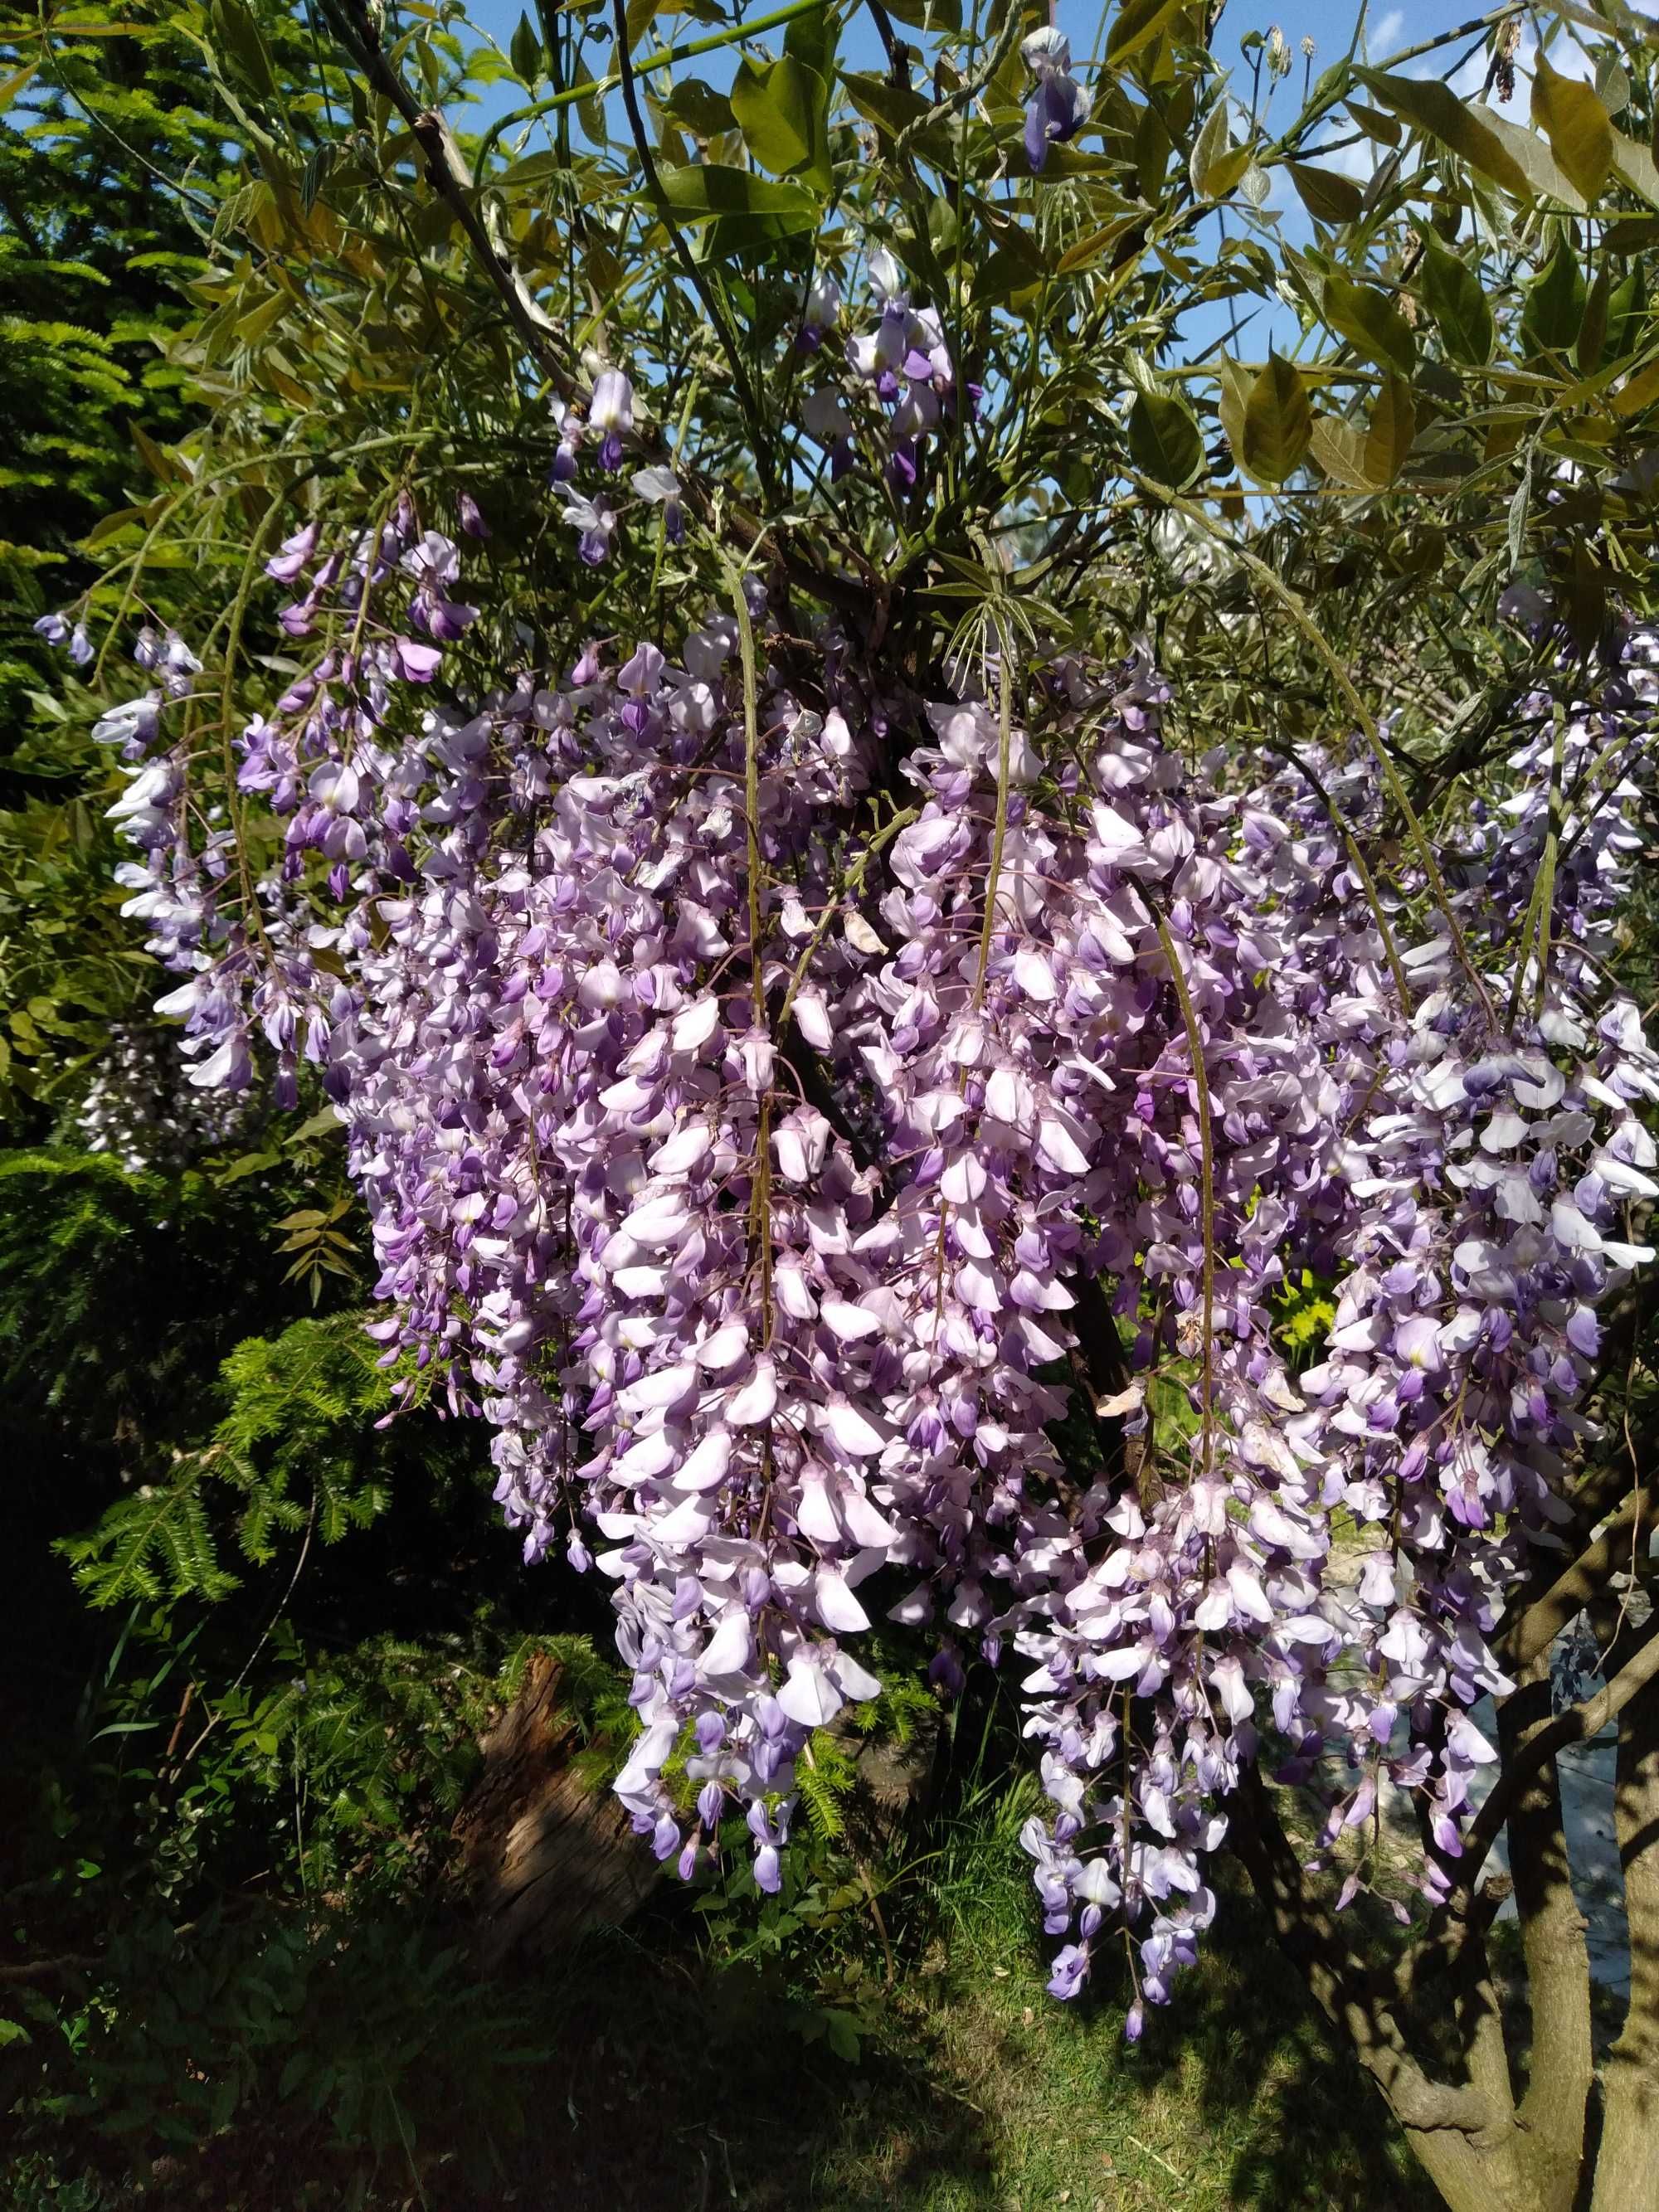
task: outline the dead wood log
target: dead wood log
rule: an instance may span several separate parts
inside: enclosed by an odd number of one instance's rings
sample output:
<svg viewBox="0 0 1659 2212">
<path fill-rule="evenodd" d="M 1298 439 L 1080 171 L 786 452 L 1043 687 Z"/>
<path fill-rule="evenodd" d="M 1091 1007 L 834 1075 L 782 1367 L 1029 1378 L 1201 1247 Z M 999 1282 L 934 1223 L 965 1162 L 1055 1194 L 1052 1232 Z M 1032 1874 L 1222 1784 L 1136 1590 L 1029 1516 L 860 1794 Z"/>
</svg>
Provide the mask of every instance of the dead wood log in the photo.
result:
<svg viewBox="0 0 1659 2212">
<path fill-rule="evenodd" d="M 485 1769 L 453 1825 L 460 1876 L 476 1924 L 478 1963 L 492 1972 L 515 1957 L 535 1958 L 567 1944 L 588 1929 L 625 1922 L 654 1885 L 661 1871 L 613 1795 L 575 1763 L 581 1744 L 580 1729 L 559 1703 L 562 1670 L 555 1660 L 538 1652 L 532 1658 L 516 1699 L 482 1745 Z"/>
</svg>

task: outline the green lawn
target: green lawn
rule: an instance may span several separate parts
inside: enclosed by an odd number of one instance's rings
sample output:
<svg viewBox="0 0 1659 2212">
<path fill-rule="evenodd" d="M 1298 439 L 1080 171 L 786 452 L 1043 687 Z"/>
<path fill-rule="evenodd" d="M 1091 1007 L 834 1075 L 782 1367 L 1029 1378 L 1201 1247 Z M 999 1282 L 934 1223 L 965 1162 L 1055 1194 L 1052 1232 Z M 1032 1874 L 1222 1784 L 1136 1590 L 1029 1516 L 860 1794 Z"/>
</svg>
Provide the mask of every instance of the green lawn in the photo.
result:
<svg viewBox="0 0 1659 2212">
<path fill-rule="evenodd" d="M 96 2179 L 77 2179 L 71 2139 L 59 2138 L 51 2157 L 0 2165 L 4 2212 L 274 2211 L 349 2205 L 433 2212 L 1047 2212 L 1051 2206 L 1105 2212 L 1430 2212 L 1434 2203 L 1373 2091 L 1333 2048 L 1243 1894 L 1224 1895 L 1215 1942 L 1136 2048 L 1125 2045 L 1114 1978 L 1082 2005 L 1062 2008 L 1046 1995 L 1043 1943 L 1007 1804 L 1001 1815 L 950 1823 L 923 1839 L 918 1871 L 887 1893 L 884 1943 L 872 1923 L 851 1929 L 841 1955 L 863 1979 L 866 2034 L 855 2063 L 805 2039 L 789 1991 L 741 1968 L 711 1973 L 697 1954 L 685 1893 L 671 1881 L 629 1932 L 603 1937 L 512 1985 L 479 1993 L 512 2027 L 456 2067 L 453 2027 L 441 2031 L 444 2053 L 400 2063 L 394 2124 L 376 2168 L 359 2130 L 345 2145 L 282 2110 L 245 2110 L 234 2128 L 199 2148 L 118 2175 L 104 2144 Z M 414 2027 L 391 2000 L 375 2019 L 360 2001 L 344 2029 L 367 2057 Z M 521 2107 L 522 2131 L 499 2124 L 482 2151 L 461 2111 L 499 2110 L 504 2084 Z"/>
</svg>

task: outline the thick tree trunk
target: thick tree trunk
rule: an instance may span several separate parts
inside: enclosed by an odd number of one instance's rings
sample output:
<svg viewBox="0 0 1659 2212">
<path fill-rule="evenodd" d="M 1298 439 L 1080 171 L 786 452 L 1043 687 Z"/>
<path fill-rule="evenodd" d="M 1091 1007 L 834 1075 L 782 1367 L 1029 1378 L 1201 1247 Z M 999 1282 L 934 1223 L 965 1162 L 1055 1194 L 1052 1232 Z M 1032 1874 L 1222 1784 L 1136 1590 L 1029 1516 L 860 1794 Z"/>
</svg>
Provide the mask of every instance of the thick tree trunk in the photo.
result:
<svg viewBox="0 0 1659 2212">
<path fill-rule="evenodd" d="M 1425 2131 L 1406 2125 L 1403 2130 L 1412 2150 L 1451 2212 L 1544 2212 L 1543 2200 L 1535 2196 L 1525 2153 L 1527 2141 L 1516 2126 L 1500 2127 L 1490 2136 L 1465 2134 L 1462 2130 Z"/>
<path fill-rule="evenodd" d="M 1530 2077 L 1518 2117 L 1525 2134 L 1524 2155 L 1544 2212 L 1571 2212 L 1577 2195 L 1594 2063 L 1591 2043 L 1590 1980 L 1583 1919 L 1573 1894 L 1557 1767 L 1551 1760 L 1529 1778 L 1510 1810 L 1508 1823 L 1510 1863 L 1522 1934 L 1531 2024 Z M 1546 1647 L 1517 1669 L 1517 1689 L 1499 1708 L 1499 1739 L 1506 1763 L 1553 1718 L 1549 1649 Z"/>
<path fill-rule="evenodd" d="M 1614 1805 L 1631 1942 L 1631 1989 L 1627 2018 L 1607 2061 L 1604 2086 L 1604 2115 L 1591 2212 L 1659 2212 L 1659 1684 L 1650 1684 L 1621 1714 Z"/>
</svg>

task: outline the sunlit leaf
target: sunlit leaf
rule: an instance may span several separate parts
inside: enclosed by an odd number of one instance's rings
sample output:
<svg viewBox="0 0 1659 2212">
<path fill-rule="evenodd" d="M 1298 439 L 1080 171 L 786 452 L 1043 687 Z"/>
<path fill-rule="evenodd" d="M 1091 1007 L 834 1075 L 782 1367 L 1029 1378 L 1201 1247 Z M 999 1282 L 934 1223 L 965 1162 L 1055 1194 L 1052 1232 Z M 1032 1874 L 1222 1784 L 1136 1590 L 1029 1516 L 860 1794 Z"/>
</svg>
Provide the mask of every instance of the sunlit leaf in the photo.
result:
<svg viewBox="0 0 1659 2212">
<path fill-rule="evenodd" d="M 1528 174 L 1497 133 L 1444 83 L 1357 69 L 1353 76 L 1386 108 L 1425 131 L 1517 199 L 1530 200 L 1535 194 Z"/>
<path fill-rule="evenodd" d="M 1184 486 L 1199 471 L 1205 457 L 1203 442 L 1196 422 L 1182 401 L 1170 393 L 1153 389 L 1138 391 L 1128 418 L 1127 436 L 1131 459 L 1145 474 L 1176 489 Z"/>
<path fill-rule="evenodd" d="M 1491 360 L 1495 339 L 1494 318 L 1478 276 L 1460 257 L 1448 251 L 1426 226 L 1423 234 L 1425 249 L 1418 283 L 1425 306 L 1433 318 L 1448 356 L 1465 367 L 1482 368 Z"/>
<path fill-rule="evenodd" d="M 1336 226 L 1357 220 L 1364 207 L 1364 193 L 1353 180 L 1336 172 L 1291 161 L 1285 165 L 1292 182 L 1308 212 L 1320 221 Z"/>
<path fill-rule="evenodd" d="M 1117 66 L 1132 58 L 1170 25 L 1184 5 L 1184 0 L 1121 0 L 1107 37 L 1106 58 L 1109 65 Z"/>
<path fill-rule="evenodd" d="M 1364 464 L 1368 481 L 1382 487 L 1394 482 L 1411 452 L 1416 432 L 1416 410 L 1411 386 L 1403 376 L 1393 373 L 1387 374 L 1372 405 L 1370 422 L 1364 445 Z"/>
<path fill-rule="evenodd" d="M 1371 285 L 1358 283 L 1339 275 L 1328 276 L 1322 288 L 1322 307 L 1326 321 L 1363 355 L 1384 368 L 1393 368 L 1409 376 L 1415 365 L 1415 339 L 1404 315 L 1391 296 Z"/>
<path fill-rule="evenodd" d="M 1311 415 L 1304 384 L 1297 368 L 1272 349 L 1267 362 L 1251 388 L 1243 418 L 1241 464 L 1257 481 L 1272 486 L 1284 483 L 1294 471 L 1308 449 L 1311 434 Z"/>
<path fill-rule="evenodd" d="M 1557 73 L 1541 49 L 1535 57 L 1531 102 L 1532 120 L 1545 131 L 1558 163 L 1589 204 L 1594 204 L 1605 185 L 1613 161 L 1613 130 L 1606 109 L 1593 87 Z"/>
</svg>

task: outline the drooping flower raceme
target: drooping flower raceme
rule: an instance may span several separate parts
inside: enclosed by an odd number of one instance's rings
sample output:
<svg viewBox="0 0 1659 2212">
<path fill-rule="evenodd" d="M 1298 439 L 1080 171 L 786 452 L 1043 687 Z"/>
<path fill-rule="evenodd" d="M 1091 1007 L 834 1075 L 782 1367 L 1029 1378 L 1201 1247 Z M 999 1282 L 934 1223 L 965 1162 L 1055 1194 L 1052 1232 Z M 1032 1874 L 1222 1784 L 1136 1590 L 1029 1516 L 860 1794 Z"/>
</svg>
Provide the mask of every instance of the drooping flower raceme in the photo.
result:
<svg viewBox="0 0 1659 2212">
<path fill-rule="evenodd" d="M 276 817 L 277 860 L 193 805 L 181 716 L 196 665 L 182 641 L 142 640 L 148 688 L 98 726 L 121 760 L 127 906 L 168 967 L 192 1085 L 234 1097 L 265 1066 L 288 1103 L 307 1062 L 337 1106 L 369 1217 L 397 1392 L 488 1423 L 501 1505 L 535 1560 L 554 1547 L 609 1580 L 640 1729 L 617 1786 L 648 1848 L 691 1873 L 738 1812 L 761 1887 L 777 1882 L 797 1759 L 846 1703 L 876 1694 L 866 1635 L 878 1615 L 924 1638 L 942 1692 L 977 1657 L 1018 1666 L 1048 1809 L 1025 1831 L 1062 1997 L 1083 1986 L 1109 1931 L 1130 1931 L 1140 1999 L 1163 2002 L 1215 1909 L 1205 1874 L 1241 1771 L 1263 1754 L 1326 1790 L 1330 1850 L 1370 1817 L 1384 1784 L 1419 1793 L 1437 1846 L 1423 1882 L 1440 1893 L 1486 1749 L 1467 1713 L 1502 1678 L 1487 1642 L 1503 1599 L 1557 1522 L 1607 1297 L 1650 1258 L 1626 1218 L 1656 1190 L 1642 1106 L 1659 1095 L 1656 1063 L 1599 959 L 1631 854 L 1659 651 L 1638 635 L 1598 702 L 1531 701 L 1503 791 L 1444 857 L 1444 908 L 1407 866 L 1373 907 L 1347 842 L 1382 827 L 1376 786 L 1354 760 L 1186 766 L 1160 738 L 1167 689 L 1143 652 L 1108 670 L 1070 654 L 962 673 L 952 697 L 922 700 L 830 623 L 803 641 L 752 590 L 665 641 L 622 641 L 459 696 L 446 663 L 474 621 L 459 548 L 404 502 L 342 552 L 301 529 L 270 563 L 310 659 L 239 738 L 236 804 Z M 853 341 L 852 368 L 889 414 L 890 465 L 953 399 L 950 361 L 878 254 L 878 330 Z M 1318 1364 L 1293 1377 L 1272 1329 L 1273 1300 L 1303 1268 L 1334 1283 L 1337 1315 Z M 617 509 L 565 489 L 585 560 L 610 553 Z M 844 395 L 826 384 L 817 432 L 837 453 L 854 434 Z M 655 465 L 631 483 L 672 523 L 679 486 Z"/>
</svg>

